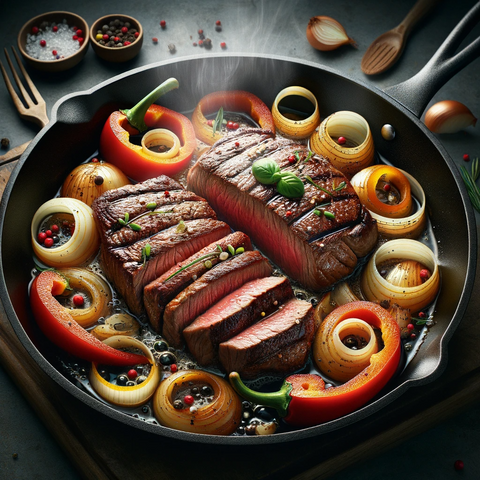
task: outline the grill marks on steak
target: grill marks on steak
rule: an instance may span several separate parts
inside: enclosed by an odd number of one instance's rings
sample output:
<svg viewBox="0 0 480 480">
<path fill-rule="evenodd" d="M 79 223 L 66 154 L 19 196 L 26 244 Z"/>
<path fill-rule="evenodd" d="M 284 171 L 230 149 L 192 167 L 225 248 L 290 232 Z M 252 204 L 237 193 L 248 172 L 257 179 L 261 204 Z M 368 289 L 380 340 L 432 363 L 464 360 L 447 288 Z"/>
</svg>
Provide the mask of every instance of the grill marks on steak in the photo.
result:
<svg viewBox="0 0 480 480">
<path fill-rule="evenodd" d="M 314 309 L 309 302 L 293 298 L 284 305 L 275 313 L 246 329 L 242 332 L 229 340 L 219 345 L 219 360 L 227 372 L 236 371 L 246 378 L 252 378 L 260 373 L 265 374 L 270 372 L 281 373 L 289 373 L 303 366 L 307 359 L 314 336 Z"/>
<path fill-rule="evenodd" d="M 324 158 L 314 155 L 306 162 L 309 152 L 305 145 L 284 139 L 268 138 L 268 133 L 258 129 L 252 129 L 248 131 L 249 139 L 257 138 L 257 145 L 236 156 L 234 145 L 244 134 L 230 136 L 215 145 L 199 159 L 188 175 L 188 187 L 207 199 L 220 218 L 227 220 L 234 229 L 243 231 L 252 238 L 253 243 L 287 274 L 309 289 L 321 292 L 331 286 L 334 279 L 340 279 L 352 273 L 357 263 L 357 257 L 367 254 L 375 245 L 377 238 L 376 225 L 367 210 L 363 210 L 360 202 L 349 181 Z M 278 194 L 274 186 L 263 185 L 256 181 L 251 172 L 251 165 L 257 160 L 266 157 L 274 159 L 282 170 L 291 171 L 303 179 L 308 175 L 319 186 L 331 193 L 327 193 L 305 181 L 305 195 L 298 199 L 288 199 Z M 325 209 L 335 214 L 335 219 L 331 220 L 313 213 L 316 207 L 329 202 Z M 293 165 L 287 159 L 296 152 L 300 160 Z M 325 247 L 328 238 L 329 251 L 336 251 L 325 258 Z M 334 250 L 332 245 L 334 241 L 339 244 Z M 355 229 L 360 223 L 365 228 Z M 355 240 L 349 235 L 355 231 Z M 316 265 L 316 269 L 310 267 Z"/>
<path fill-rule="evenodd" d="M 212 268 L 180 293 L 166 306 L 164 313 L 163 336 L 173 347 L 180 348 L 184 345 L 182 331 L 211 306 L 247 282 L 255 279 L 271 275 L 273 269 L 266 258 L 257 251 L 248 251 L 230 258 Z"/>
<path fill-rule="evenodd" d="M 183 290 L 209 270 L 205 265 L 205 261 L 200 261 L 179 272 L 180 269 L 204 256 L 217 251 L 217 246 L 220 246 L 223 251 L 227 251 L 228 245 L 231 245 L 235 250 L 242 246 L 246 251 L 253 250 L 249 237 L 241 232 L 235 232 L 205 247 L 171 268 L 161 276 L 146 286 L 144 290 L 144 303 L 151 325 L 157 332 L 161 333 L 163 322 L 163 313 L 167 304 L 177 295 Z M 218 255 L 208 257 L 212 264 L 216 266 L 220 261 Z M 168 278 L 174 274 L 173 278 Z"/>
<path fill-rule="evenodd" d="M 197 220 L 184 221 L 186 228 L 183 233 L 177 233 L 177 226 L 170 227 L 146 239 L 142 239 L 127 247 L 109 248 L 102 245 L 101 250 L 101 265 L 107 277 L 111 279 L 133 313 L 139 315 L 143 310 L 143 290 L 145 286 L 163 274 L 172 267 L 206 246 L 228 235 L 232 231 L 226 223 L 212 219 L 201 219 Z M 145 263 L 142 252 L 146 245 L 150 244 L 150 257 Z"/>
<path fill-rule="evenodd" d="M 195 319 L 193 323 L 183 330 L 183 334 L 189 350 L 201 366 L 208 366 L 216 363 L 218 352 L 218 345 L 238 334 L 243 330 L 262 318 L 262 314 L 267 316 L 274 311 L 287 300 L 293 297 L 293 291 L 287 277 L 274 277 L 270 276 L 248 282 L 213 305 L 204 313 Z"/>
</svg>

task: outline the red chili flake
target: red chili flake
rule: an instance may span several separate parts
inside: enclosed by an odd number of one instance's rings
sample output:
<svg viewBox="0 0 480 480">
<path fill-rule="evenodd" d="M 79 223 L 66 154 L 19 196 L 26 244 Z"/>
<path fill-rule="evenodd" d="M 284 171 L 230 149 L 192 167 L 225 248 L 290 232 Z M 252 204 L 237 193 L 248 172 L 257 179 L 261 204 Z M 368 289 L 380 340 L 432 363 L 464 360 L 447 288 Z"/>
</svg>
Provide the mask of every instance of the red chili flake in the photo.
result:
<svg viewBox="0 0 480 480">
<path fill-rule="evenodd" d="M 407 329 L 409 330 L 413 330 L 414 329 L 414 325 L 410 323 L 410 324 L 407 325 Z"/>
<path fill-rule="evenodd" d="M 226 49 L 226 42 L 222 42 L 221 41 L 220 46 L 222 49 Z"/>
<path fill-rule="evenodd" d="M 184 403 L 188 405 L 192 405 L 194 403 L 194 399 L 193 396 L 189 395 L 185 395 L 184 399 Z"/>
<path fill-rule="evenodd" d="M 166 26 L 166 22 L 165 20 L 161 20 L 160 22 L 160 26 L 163 28 L 167 27 Z"/>
<path fill-rule="evenodd" d="M 41 47 L 45 47 L 46 46 L 46 42 L 43 38 L 41 41 L 40 39 L 40 43 L 39 41 Z"/>
<path fill-rule="evenodd" d="M 173 373 L 177 372 L 178 368 L 176 364 L 172 364 L 171 366 L 170 364 L 170 371 Z"/>
<path fill-rule="evenodd" d="M 215 22 L 217 26 L 220 25 L 221 25 L 221 21 L 219 20 L 218 20 Z"/>
<path fill-rule="evenodd" d="M 84 305 L 84 298 L 82 295 L 78 294 L 74 295 L 72 300 L 74 305 L 77 307 L 80 307 Z"/>
<path fill-rule="evenodd" d="M 288 157 L 288 161 L 291 163 L 295 163 L 296 159 L 295 155 L 291 154 L 293 155 L 291 155 Z"/>
<path fill-rule="evenodd" d="M 292 214 L 292 212 L 291 211 L 287 211 L 286 214 L 286 216 L 291 216 Z"/>
<path fill-rule="evenodd" d="M 80 29 L 79 28 L 76 32 L 76 34 L 78 37 L 82 37 L 83 33 L 84 32 Z"/>
<path fill-rule="evenodd" d="M 158 38 L 157 37 L 153 37 L 152 40 L 153 43 L 157 44 L 158 42 Z"/>
<path fill-rule="evenodd" d="M 137 378 L 138 374 L 136 370 L 134 369 L 130 369 L 127 373 L 128 378 L 131 380 L 135 380 Z"/>
<path fill-rule="evenodd" d="M 58 27 L 57 26 L 53 26 L 52 29 L 53 32 L 57 32 L 58 31 Z"/>
<path fill-rule="evenodd" d="M 421 269 L 420 271 L 420 275 L 421 279 L 426 280 L 430 277 L 430 273 L 428 269 Z"/>
<path fill-rule="evenodd" d="M 426 318 L 427 316 L 425 312 L 422 311 L 418 313 L 418 317 L 422 319 Z"/>
<path fill-rule="evenodd" d="M 165 197 L 169 197 L 170 195 L 169 191 L 165 191 L 164 194 Z"/>
<path fill-rule="evenodd" d="M 60 229 L 58 225 L 57 224 L 53 224 L 52 226 L 51 224 L 50 230 L 54 233 L 58 233 Z"/>
<path fill-rule="evenodd" d="M 52 55 L 56 56 L 58 54 L 57 50 L 52 50 Z"/>
<path fill-rule="evenodd" d="M 467 162 L 471 161 L 470 160 L 470 158 L 469 154 L 464 154 L 463 156 L 463 160 Z"/>
<path fill-rule="evenodd" d="M 345 137 L 341 136 L 339 138 L 338 136 L 337 142 L 339 145 L 343 145 L 347 142 L 346 141 Z"/>
<path fill-rule="evenodd" d="M 47 237 L 44 242 L 44 246 L 48 248 L 52 247 L 54 243 L 54 242 L 53 238 L 49 237 Z"/>
<path fill-rule="evenodd" d="M 47 236 L 45 232 L 40 232 L 37 237 L 39 243 L 42 244 L 43 244 L 47 237 Z"/>
<path fill-rule="evenodd" d="M 235 141 L 235 147 L 237 147 L 237 149 L 240 145 L 241 144 L 237 141 L 236 143 Z"/>
<path fill-rule="evenodd" d="M 79 28 L 77 26 L 73 26 L 72 29 L 74 31 L 75 31 Z"/>
<path fill-rule="evenodd" d="M 463 470 L 464 468 L 464 462 L 460 460 L 456 460 L 454 463 L 454 467 L 456 471 Z"/>
<path fill-rule="evenodd" d="M 203 46 L 203 41 L 201 38 L 198 42 L 199 47 L 200 46 Z"/>
<path fill-rule="evenodd" d="M 385 183 L 383 186 L 383 190 L 386 192 L 392 191 L 391 190 L 391 185 L 389 183 Z"/>
<path fill-rule="evenodd" d="M 74 41 L 78 40 L 78 36 L 76 34 L 72 36 L 72 38 Z M 106 34 L 105 36 L 104 34 L 104 40 L 105 38 Z M 107 34 L 107 39 L 109 38 Z"/>
<path fill-rule="evenodd" d="M 124 26 L 124 27 L 121 28 L 122 33 L 128 33 L 128 28 Z"/>
<path fill-rule="evenodd" d="M 37 34 L 39 32 L 39 28 L 37 26 L 33 26 L 35 27 L 32 27 L 32 34 Z"/>
</svg>

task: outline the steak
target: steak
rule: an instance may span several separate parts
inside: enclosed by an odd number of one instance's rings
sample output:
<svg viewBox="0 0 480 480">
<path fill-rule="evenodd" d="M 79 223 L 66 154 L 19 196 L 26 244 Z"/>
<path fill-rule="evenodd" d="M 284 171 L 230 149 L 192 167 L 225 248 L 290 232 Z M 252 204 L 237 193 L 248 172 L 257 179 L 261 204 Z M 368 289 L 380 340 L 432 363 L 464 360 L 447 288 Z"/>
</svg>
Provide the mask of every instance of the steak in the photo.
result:
<svg viewBox="0 0 480 480">
<path fill-rule="evenodd" d="M 272 373 L 279 374 L 288 374 L 300 369 L 307 361 L 314 335 L 315 327 L 313 306 L 308 302 L 293 298 L 277 311 L 268 317 L 253 325 L 229 340 L 219 345 L 219 358 L 222 365 L 227 372 L 237 371 L 242 377 L 249 378 Z"/>
<path fill-rule="evenodd" d="M 258 279 L 247 283 L 222 299 L 197 318 L 194 322 L 184 329 L 183 334 L 189 350 L 200 365 L 207 366 L 216 363 L 219 344 L 231 338 L 262 318 L 262 316 L 268 315 L 274 311 L 287 300 L 293 297 L 293 292 L 289 280 L 285 277 L 276 277 L 272 276 Z"/>
<path fill-rule="evenodd" d="M 161 332 L 163 323 L 163 313 L 167 304 L 184 289 L 190 285 L 195 280 L 209 270 L 205 265 L 205 260 L 209 259 L 213 266 L 220 262 L 218 254 L 218 245 L 223 251 L 227 251 L 229 244 L 235 249 L 242 247 L 247 251 L 252 249 L 252 245 L 248 236 L 241 232 L 235 232 L 205 247 L 186 259 L 174 266 L 157 279 L 147 285 L 144 290 L 144 303 L 151 325 L 157 332 Z M 197 260 L 216 251 L 217 255 L 211 255 L 202 261 Z M 182 271 L 181 269 L 194 262 L 197 262 Z"/>
<path fill-rule="evenodd" d="M 347 178 L 323 157 L 311 154 L 304 144 L 275 136 L 269 131 L 253 128 L 222 138 L 201 156 L 189 173 L 187 181 L 189 189 L 206 198 L 219 217 L 227 221 L 233 229 L 245 232 L 256 246 L 289 276 L 310 290 L 322 292 L 353 272 L 358 262 L 358 258 L 366 256 L 376 244 L 378 235 L 376 223 L 362 204 Z M 252 164 L 256 161 L 267 157 L 275 161 L 282 171 L 293 172 L 304 181 L 305 193 L 301 198 L 290 199 L 279 194 L 274 186 L 261 184 L 256 180 L 251 171 Z M 324 210 L 333 215 L 323 216 Z M 247 144 L 242 140 L 245 135 L 248 140 Z M 296 158 L 293 165 L 289 159 Z"/>
<path fill-rule="evenodd" d="M 201 314 L 221 299 L 247 282 L 259 278 L 271 275 L 273 269 L 266 258 L 259 251 L 248 251 L 232 257 L 218 264 L 195 281 L 174 298 L 166 307 L 164 312 L 163 335 L 170 345 L 180 349 L 184 344 L 182 334 L 183 330 L 189 325 Z"/>
</svg>

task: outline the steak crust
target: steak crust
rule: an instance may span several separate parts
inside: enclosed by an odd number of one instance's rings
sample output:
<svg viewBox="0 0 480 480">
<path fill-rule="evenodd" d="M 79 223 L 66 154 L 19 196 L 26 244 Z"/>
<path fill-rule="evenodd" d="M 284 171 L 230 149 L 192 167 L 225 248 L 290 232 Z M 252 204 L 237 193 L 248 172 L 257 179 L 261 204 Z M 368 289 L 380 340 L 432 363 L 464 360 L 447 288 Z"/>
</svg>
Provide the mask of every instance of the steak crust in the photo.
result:
<svg viewBox="0 0 480 480">
<path fill-rule="evenodd" d="M 376 244 L 378 234 L 376 224 L 367 210 L 363 208 L 359 199 L 347 178 L 324 158 L 317 155 L 312 155 L 304 144 L 281 138 L 273 138 L 273 133 L 259 129 L 250 129 L 241 133 L 223 138 L 204 153 L 189 172 L 187 183 L 189 189 L 206 198 L 219 217 L 229 222 L 233 229 L 245 232 L 256 246 L 288 275 L 310 290 L 320 292 L 328 289 L 335 283 L 353 273 L 359 258 L 368 254 Z M 277 193 L 275 186 L 260 184 L 251 173 L 252 163 L 266 157 L 274 160 L 282 171 L 291 171 L 303 180 L 306 193 L 300 198 L 289 199 Z M 316 213 L 323 208 L 333 214 L 333 219 Z M 243 135 L 248 135 L 248 142 L 244 148 Z M 299 159 L 293 165 L 289 160 L 292 156 Z M 307 181 L 307 175 L 315 185 Z M 237 141 L 241 147 L 235 147 Z"/>
</svg>

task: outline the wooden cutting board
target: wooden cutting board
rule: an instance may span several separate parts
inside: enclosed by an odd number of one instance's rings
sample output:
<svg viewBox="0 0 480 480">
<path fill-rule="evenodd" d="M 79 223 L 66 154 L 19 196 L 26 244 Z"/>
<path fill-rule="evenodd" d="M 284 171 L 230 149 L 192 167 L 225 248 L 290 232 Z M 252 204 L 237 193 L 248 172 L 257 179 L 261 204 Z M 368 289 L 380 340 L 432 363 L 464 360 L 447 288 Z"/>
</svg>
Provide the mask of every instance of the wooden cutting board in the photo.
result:
<svg viewBox="0 0 480 480">
<path fill-rule="evenodd" d="M 326 478 L 359 461 L 371 458 L 457 414 L 480 400 L 480 357 L 477 352 L 480 344 L 480 323 L 477 316 L 480 311 L 480 296 L 474 294 L 464 318 L 449 344 L 449 359 L 446 371 L 436 380 L 423 387 L 415 387 L 379 412 L 358 422 L 352 426 L 309 439 L 261 447 L 205 445 L 180 442 L 131 429 L 95 411 L 70 395 L 39 368 L 19 341 L 9 323 L 2 305 L 0 305 L 0 361 L 20 390 L 82 476 L 87 479 L 122 479 L 155 478 L 159 479 L 202 478 L 208 472 L 208 479 L 268 479 L 289 478 L 301 480 Z M 14 162 L 0 166 L 0 196 L 13 169 Z M 473 292 L 480 290 L 480 275 L 478 269 Z"/>
</svg>

